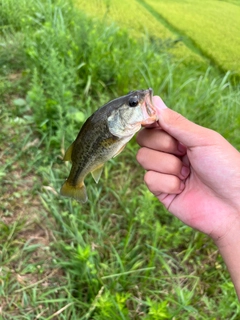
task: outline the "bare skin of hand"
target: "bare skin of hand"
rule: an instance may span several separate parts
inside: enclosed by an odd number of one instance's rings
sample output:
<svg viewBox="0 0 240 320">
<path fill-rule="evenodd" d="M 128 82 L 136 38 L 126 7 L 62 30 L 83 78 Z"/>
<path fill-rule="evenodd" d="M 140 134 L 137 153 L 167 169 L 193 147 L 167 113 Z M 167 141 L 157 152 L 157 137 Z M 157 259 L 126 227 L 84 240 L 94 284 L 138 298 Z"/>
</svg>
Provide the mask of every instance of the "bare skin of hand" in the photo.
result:
<svg viewBox="0 0 240 320">
<path fill-rule="evenodd" d="M 167 108 L 159 97 L 154 97 L 153 102 L 157 108 L 159 115 L 159 120 L 155 127 L 142 129 L 136 138 L 141 147 L 137 155 L 137 160 L 147 172 L 144 178 L 146 184 L 149 189 L 163 204 L 168 210 L 186 224 L 210 236 L 219 248 L 231 275 L 238 295 L 240 298 L 240 153 L 226 140 L 216 132 L 193 123 L 177 113 Z"/>
</svg>

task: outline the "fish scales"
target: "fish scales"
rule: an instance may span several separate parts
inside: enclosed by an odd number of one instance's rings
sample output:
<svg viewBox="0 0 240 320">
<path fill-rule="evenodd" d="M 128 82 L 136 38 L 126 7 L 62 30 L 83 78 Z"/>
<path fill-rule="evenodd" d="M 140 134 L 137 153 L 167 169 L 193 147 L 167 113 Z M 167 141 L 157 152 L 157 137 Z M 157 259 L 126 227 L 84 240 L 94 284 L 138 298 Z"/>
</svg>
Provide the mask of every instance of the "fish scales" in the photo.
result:
<svg viewBox="0 0 240 320">
<path fill-rule="evenodd" d="M 118 98 L 107 103 L 92 114 L 83 125 L 77 137 L 65 154 L 64 161 L 72 161 L 72 167 L 69 176 L 63 185 L 60 192 L 63 196 L 71 197 L 83 203 L 88 200 L 84 179 L 87 174 L 91 172 L 96 182 L 99 180 L 104 163 L 121 152 L 126 144 L 141 127 L 141 125 L 150 124 L 157 121 L 157 113 L 155 108 L 152 103 L 152 88 L 145 90 L 138 90 L 130 92 L 128 95 Z"/>
<path fill-rule="evenodd" d="M 102 125 L 101 132 L 101 136 L 99 133 L 98 123 L 93 128 L 91 136 L 85 133 L 85 129 L 88 130 L 88 122 L 87 125 L 83 130 L 79 136 L 80 139 L 77 138 L 74 147 L 75 147 L 72 153 L 72 161 L 73 165 L 72 169 L 70 173 L 70 180 L 72 176 L 73 184 L 77 184 L 78 181 L 81 174 L 84 175 L 85 171 L 89 170 L 94 160 L 98 157 L 99 164 L 105 160 L 104 155 L 106 154 L 106 150 L 102 148 L 102 144 L 109 139 L 113 139 L 110 141 L 117 141 L 120 139 L 114 136 L 110 133 L 108 129 L 107 124 Z M 78 150 L 83 150 L 84 148 L 84 153 L 79 153 Z M 109 144 L 110 148 L 114 144 Z M 91 139 L 93 135 L 94 139 Z M 108 146 L 105 144 L 105 148 Z"/>
</svg>

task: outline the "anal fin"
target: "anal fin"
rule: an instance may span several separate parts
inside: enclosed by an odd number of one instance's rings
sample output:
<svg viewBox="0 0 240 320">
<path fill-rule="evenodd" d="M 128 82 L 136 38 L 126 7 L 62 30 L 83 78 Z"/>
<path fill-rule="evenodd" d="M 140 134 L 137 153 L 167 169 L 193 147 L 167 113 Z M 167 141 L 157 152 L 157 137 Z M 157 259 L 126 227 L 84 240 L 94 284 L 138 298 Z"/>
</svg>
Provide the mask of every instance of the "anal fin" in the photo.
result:
<svg viewBox="0 0 240 320">
<path fill-rule="evenodd" d="M 98 183 L 99 180 L 101 176 L 103 169 L 104 164 L 101 165 L 92 171 L 91 173 L 96 183 Z"/>
</svg>

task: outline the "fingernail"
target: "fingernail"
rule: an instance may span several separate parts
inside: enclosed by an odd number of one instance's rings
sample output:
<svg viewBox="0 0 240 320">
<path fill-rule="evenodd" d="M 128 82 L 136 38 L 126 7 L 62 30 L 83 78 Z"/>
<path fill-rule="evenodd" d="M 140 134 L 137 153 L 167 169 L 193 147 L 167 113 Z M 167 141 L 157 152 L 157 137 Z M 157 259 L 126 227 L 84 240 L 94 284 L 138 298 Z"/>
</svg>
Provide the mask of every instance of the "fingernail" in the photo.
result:
<svg viewBox="0 0 240 320">
<path fill-rule="evenodd" d="M 184 166 L 183 166 L 181 170 L 181 175 L 185 178 L 189 175 L 190 169 L 188 167 Z"/>
<path fill-rule="evenodd" d="M 186 147 L 180 143 L 178 145 L 178 149 L 181 153 L 185 153 L 186 151 Z"/>
</svg>

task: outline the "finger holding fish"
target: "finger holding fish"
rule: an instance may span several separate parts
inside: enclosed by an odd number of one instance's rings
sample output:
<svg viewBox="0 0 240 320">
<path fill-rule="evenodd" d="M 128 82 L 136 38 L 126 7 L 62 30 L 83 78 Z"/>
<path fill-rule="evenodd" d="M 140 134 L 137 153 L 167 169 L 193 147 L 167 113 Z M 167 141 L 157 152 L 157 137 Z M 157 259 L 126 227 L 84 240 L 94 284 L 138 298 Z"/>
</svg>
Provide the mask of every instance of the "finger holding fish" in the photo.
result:
<svg viewBox="0 0 240 320">
<path fill-rule="evenodd" d="M 164 131 L 156 127 L 157 128 L 145 128 L 138 133 L 137 136 L 137 142 L 141 147 L 145 147 L 159 151 L 171 153 L 180 156 L 184 155 L 186 152 L 186 148 L 183 147 L 179 142 Z"/>
<path fill-rule="evenodd" d="M 167 153 L 158 151 L 144 147 L 143 147 L 138 150 L 138 152 L 136 158 L 139 163 L 145 170 L 150 171 L 158 172 L 170 175 L 174 175 L 181 179 L 185 179 L 186 177 L 186 169 L 183 170 L 183 168 L 187 168 L 183 163 L 180 158 L 179 158 L 174 155 Z"/>
</svg>

